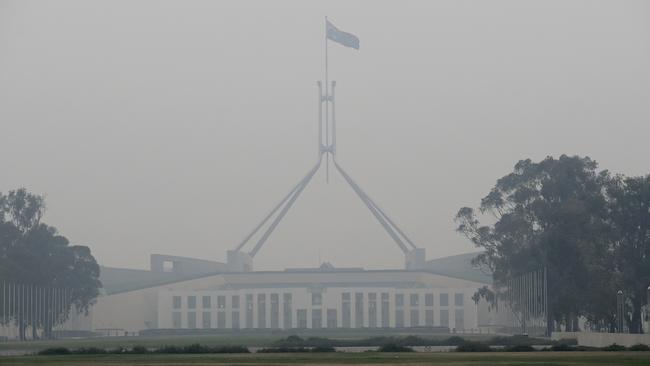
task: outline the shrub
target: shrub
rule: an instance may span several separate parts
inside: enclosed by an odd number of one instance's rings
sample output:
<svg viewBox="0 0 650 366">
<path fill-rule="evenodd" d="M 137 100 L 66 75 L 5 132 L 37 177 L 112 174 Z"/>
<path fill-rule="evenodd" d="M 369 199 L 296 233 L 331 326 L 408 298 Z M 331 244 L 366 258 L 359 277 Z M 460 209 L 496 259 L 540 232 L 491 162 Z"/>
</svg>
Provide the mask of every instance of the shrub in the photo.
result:
<svg viewBox="0 0 650 366">
<path fill-rule="evenodd" d="M 141 345 L 136 345 L 132 347 L 132 348 L 129 352 L 129 353 L 136 354 L 145 354 L 149 352 L 147 348 Z"/>
<path fill-rule="evenodd" d="M 615 352 L 622 351 L 626 350 L 626 347 L 624 346 L 619 345 L 615 343 L 614 344 L 604 347 L 600 350 L 605 351 Z"/>
<path fill-rule="evenodd" d="M 559 340 L 554 342 L 554 344 L 558 344 L 573 345 L 578 345 L 577 340 L 576 338 L 563 338 Z"/>
<path fill-rule="evenodd" d="M 325 352 L 336 352 L 335 348 L 334 347 L 318 346 L 320 347 L 315 347 L 310 350 L 310 352 L 322 353 Z"/>
<path fill-rule="evenodd" d="M 104 354 L 108 352 L 104 349 L 96 347 L 89 347 L 87 348 L 80 348 L 73 351 L 71 353 L 78 354 L 92 355 L 99 354 Z"/>
<path fill-rule="evenodd" d="M 310 349 L 303 347 L 277 347 L 273 348 L 264 348 L 257 351 L 257 353 L 305 353 L 310 352 Z"/>
<path fill-rule="evenodd" d="M 178 354 L 183 353 L 181 348 L 176 346 L 170 345 L 165 345 L 155 350 L 155 353 L 172 354 Z"/>
<path fill-rule="evenodd" d="M 490 352 L 491 348 L 486 344 L 478 342 L 470 341 L 465 341 L 465 342 L 457 346 L 456 351 L 457 352 Z"/>
<path fill-rule="evenodd" d="M 394 343 L 389 343 L 381 346 L 378 350 L 380 352 L 414 352 L 412 348 L 404 346 Z"/>
<path fill-rule="evenodd" d="M 558 344 L 552 345 L 550 350 L 553 351 L 558 352 L 573 351 L 576 349 L 572 346 L 564 343 L 560 343 Z"/>
<path fill-rule="evenodd" d="M 211 349 L 210 347 L 201 345 L 197 343 L 186 346 L 182 348 L 183 353 L 190 354 L 194 354 L 211 353 Z"/>
<path fill-rule="evenodd" d="M 441 345 L 460 346 L 458 345 L 465 343 L 465 339 L 461 338 L 463 337 L 456 336 L 452 336 L 441 342 Z"/>
<path fill-rule="evenodd" d="M 533 346 L 528 345 L 516 345 L 505 348 L 505 351 L 510 352 L 532 352 L 536 350 L 532 347 Z"/>
<path fill-rule="evenodd" d="M 250 353 L 249 349 L 247 347 L 241 346 L 224 346 L 216 348 L 214 353 Z"/>
<path fill-rule="evenodd" d="M 303 339 L 297 335 L 291 335 L 285 338 L 286 343 L 287 342 L 299 343 L 303 341 Z"/>
<path fill-rule="evenodd" d="M 127 353 L 128 350 L 126 348 L 119 346 L 119 347 L 105 351 L 108 353 L 113 354 L 120 354 Z"/>
<path fill-rule="evenodd" d="M 71 354 L 71 352 L 68 348 L 62 347 L 53 347 L 55 348 L 50 348 L 44 349 L 38 352 L 39 355 L 67 355 Z"/>
<path fill-rule="evenodd" d="M 636 344 L 634 345 L 629 347 L 628 350 L 633 351 L 650 351 L 650 347 L 648 345 L 642 344 Z"/>
</svg>

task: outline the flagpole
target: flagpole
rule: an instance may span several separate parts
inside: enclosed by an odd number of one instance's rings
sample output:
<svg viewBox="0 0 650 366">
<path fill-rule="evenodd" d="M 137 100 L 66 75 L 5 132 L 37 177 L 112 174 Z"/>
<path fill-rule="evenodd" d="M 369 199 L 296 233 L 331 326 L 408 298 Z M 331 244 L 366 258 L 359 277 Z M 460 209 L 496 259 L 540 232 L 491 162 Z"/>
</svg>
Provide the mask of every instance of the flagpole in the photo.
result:
<svg viewBox="0 0 650 366">
<path fill-rule="evenodd" d="M 326 140 L 326 183 L 329 183 L 329 127 L 329 90 L 328 67 L 328 48 L 327 25 L 327 15 L 325 18 L 325 84 L 326 88 L 325 93 L 325 118 Z"/>
<path fill-rule="evenodd" d="M 326 183 L 329 183 L 329 134 L 329 90 L 328 67 L 328 46 L 327 23 L 327 16 L 325 16 L 325 84 L 326 88 L 325 93 L 325 117 L 326 139 Z"/>
</svg>

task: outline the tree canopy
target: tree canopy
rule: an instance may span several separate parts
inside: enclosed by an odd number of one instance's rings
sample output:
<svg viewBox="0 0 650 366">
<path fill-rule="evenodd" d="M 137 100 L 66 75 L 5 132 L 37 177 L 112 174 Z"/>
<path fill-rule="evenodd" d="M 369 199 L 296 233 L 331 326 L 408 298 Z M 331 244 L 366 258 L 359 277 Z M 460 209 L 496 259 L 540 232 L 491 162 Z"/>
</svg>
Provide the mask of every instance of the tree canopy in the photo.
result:
<svg viewBox="0 0 650 366">
<path fill-rule="evenodd" d="M 650 177 L 628 178 L 612 175 L 607 171 L 597 171 L 598 164 L 590 158 L 563 155 L 556 159 L 550 156 L 539 162 L 521 160 L 515 166 L 513 172 L 499 179 L 496 184 L 482 200 L 477 210 L 467 207 L 461 208 L 454 219 L 458 225 L 457 230 L 484 251 L 474 259 L 474 264 L 490 268 L 497 286 L 518 275 L 543 268 L 548 269 L 549 319 L 564 323 L 569 331 L 577 328 L 577 316 L 584 316 L 592 325 L 613 324 L 615 313 L 615 294 L 618 289 L 625 289 L 631 301 L 630 330 L 640 331 L 639 319 L 634 319 L 637 312 L 640 318 L 640 306 L 645 303 L 644 290 L 650 283 L 647 254 L 648 246 L 650 183 Z M 491 222 L 484 225 L 481 220 Z"/>
<path fill-rule="evenodd" d="M 99 277 L 99 267 L 88 246 L 73 245 L 53 227 L 41 222 L 45 207 L 44 197 L 27 192 L 25 189 L 18 189 L 4 194 L 0 193 L 0 282 L 22 284 L 42 287 L 67 288 L 71 308 L 72 304 L 77 311 L 87 311 L 99 293 L 100 284 Z M 64 319 L 70 309 L 62 309 Z M 31 324 L 20 324 L 24 327 Z"/>
</svg>

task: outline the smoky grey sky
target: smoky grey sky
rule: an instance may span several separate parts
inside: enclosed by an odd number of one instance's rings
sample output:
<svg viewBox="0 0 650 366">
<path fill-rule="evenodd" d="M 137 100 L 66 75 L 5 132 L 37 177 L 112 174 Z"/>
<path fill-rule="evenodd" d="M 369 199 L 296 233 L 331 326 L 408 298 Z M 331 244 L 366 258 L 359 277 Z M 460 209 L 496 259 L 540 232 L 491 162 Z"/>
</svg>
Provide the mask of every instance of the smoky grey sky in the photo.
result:
<svg viewBox="0 0 650 366">
<path fill-rule="evenodd" d="M 0 192 L 23 186 L 47 197 L 48 209 L 44 221 L 55 226 L 75 244 L 88 244 L 101 265 L 147 268 L 150 252 L 221 260 L 316 162 L 317 81 L 323 78 L 325 14 L 341 29 L 355 34 L 362 40 L 360 52 L 330 44 L 330 75 L 337 83 L 338 158 L 345 169 L 432 258 L 475 250 L 472 245 L 454 232 L 453 216 L 460 206 L 476 205 L 499 177 L 510 171 L 516 160 L 563 154 L 589 155 L 610 171 L 634 175 L 649 173 L 650 7 L 647 1 L 544 0 L 530 1 L 140 1 L 0 1 Z M 402 267 L 403 255 L 338 175 L 328 185 L 320 172 L 258 255 L 255 264 L 258 270 L 317 265 L 319 258 L 337 266 Z"/>
</svg>

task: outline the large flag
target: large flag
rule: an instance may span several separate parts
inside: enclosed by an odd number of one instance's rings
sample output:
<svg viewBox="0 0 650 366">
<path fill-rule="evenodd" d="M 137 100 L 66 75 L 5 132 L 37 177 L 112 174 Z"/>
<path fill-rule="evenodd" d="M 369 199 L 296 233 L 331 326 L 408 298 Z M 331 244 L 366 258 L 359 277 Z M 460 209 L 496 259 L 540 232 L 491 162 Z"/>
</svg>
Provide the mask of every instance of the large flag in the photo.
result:
<svg viewBox="0 0 650 366">
<path fill-rule="evenodd" d="M 326 22 L 326 32 L 327 38 L 344 46 L 353 48 L 359 50 L 359 39 L 353 34 L 341 31 L 337 28 L 328 20 Z"/>
</svg>

